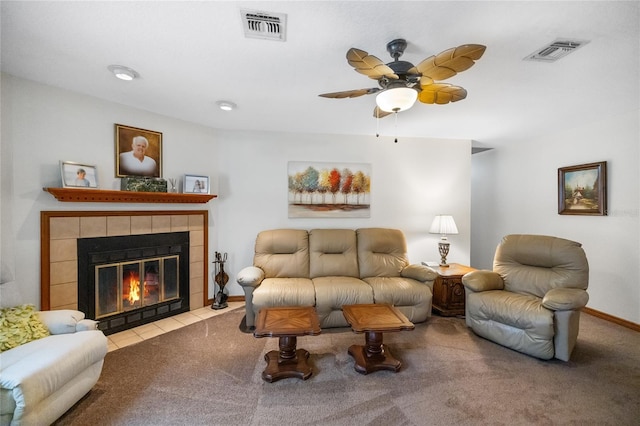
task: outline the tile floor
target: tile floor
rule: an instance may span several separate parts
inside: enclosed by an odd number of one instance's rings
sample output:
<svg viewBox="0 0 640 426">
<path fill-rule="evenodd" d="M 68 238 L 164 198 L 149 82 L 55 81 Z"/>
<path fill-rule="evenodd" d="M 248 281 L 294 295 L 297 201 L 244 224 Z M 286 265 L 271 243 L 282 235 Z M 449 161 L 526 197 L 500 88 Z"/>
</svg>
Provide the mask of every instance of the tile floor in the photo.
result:
<svg viewBox="0 0 640 426">
<path fill-rule="evenodd" d="M 155 337 L 159 335 L 194 323 L 214 316 L 226 313 L 239 308 L 244 307 L 244 301 L 238 302 L 229 302 L 227 308 L 218 310 L 214 310 L 209 306 L 183 313 L 151 323 L 117 333 L 112 334 L 108 336 L 108 351 L 112 351 Z"/>
</svg>

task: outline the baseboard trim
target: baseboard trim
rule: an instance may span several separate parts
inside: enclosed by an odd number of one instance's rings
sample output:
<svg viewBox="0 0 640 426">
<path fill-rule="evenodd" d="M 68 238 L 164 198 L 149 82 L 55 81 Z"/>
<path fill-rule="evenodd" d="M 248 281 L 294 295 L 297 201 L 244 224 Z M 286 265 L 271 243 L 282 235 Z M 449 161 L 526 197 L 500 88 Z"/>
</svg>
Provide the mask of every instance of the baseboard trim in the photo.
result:
<svg viewBox="0 0 640 426">
<path fill-rule="evenodd" d="M 620 325 L 638 332 L 640 332 L 640 325 L 605 313 L 595 310 L 591 308 L 586 307 L 581 310 L 586 313 L 604 320 Z"/>
</svg>

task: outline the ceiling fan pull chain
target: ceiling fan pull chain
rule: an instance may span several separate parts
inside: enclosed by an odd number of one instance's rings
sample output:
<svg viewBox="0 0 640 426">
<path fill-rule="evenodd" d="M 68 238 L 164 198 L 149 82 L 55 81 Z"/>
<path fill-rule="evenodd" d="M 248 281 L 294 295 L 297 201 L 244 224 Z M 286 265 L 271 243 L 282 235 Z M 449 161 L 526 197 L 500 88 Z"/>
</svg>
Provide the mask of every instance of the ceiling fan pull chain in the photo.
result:
<svg viewBox="0 0 640 426">
<path fill-rule="evenodd" d="M 379 138 L 379 116 L 380 112 L 379 108 L 376 108 L 376 138 Z"/>
<path fill-rule="evenodd" d="M 395 138 L 394 143 L 396 143 L 398 142 L 397 133 L 397 121 L 398 113 L 396 110 L 395 115 Z"/>
</svg>

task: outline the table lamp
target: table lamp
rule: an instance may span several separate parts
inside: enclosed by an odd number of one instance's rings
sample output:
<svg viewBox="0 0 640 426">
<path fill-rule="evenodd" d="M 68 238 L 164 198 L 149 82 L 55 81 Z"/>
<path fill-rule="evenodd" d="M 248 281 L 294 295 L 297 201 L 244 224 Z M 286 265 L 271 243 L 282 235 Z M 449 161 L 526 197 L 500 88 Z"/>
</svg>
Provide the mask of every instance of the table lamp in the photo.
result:
<svg viewBox="0 0 640 426">
<path fill-rule="evenodd" d="M 440 267 L 449 267 L 446 261 L 446 258 L 449 252 L 450 243 L 447 240 L 446 234 L 458 234 L 458 230 L 452 215 L 437 215 L 432 222 L 429 232 L 436 234 L 441 234 L 441 239 L 438 244 L 438 247 L 441 258 Z"/>
</svg>

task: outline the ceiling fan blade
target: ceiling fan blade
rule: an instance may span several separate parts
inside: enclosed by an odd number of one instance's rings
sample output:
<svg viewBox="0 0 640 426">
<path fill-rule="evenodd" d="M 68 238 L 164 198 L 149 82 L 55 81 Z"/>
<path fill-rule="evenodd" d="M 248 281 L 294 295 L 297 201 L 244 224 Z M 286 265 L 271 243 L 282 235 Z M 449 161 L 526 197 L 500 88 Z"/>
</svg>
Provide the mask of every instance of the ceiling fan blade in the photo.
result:
<svg viewBox="0 0 640 426">
<path fill-rule="evenodd" d="M 319 96 L 327 98 L 352 98 L 370 94 L 376 93 L 382 89 L 376 88 L 369 88 L 367 89 L 361 89 L 353 90 L 338 92 L 326 93 L 318 95 Z"/>
<path fill-rule="evenodd" d="M 377 118 L 382 118 L 392 114 L 392 112 L 388 112 L 381 109 L 377 106 L 374 109 L 373 116 Z"/>
<path fill-rule="evenodd" d="M 474 61 L 480 59 L 486 49 L 486 46 L 473 44 L 463 45 L 454 48 L 448 49 L 435 56 L 432 56 L 424 60 L 414 67 L 409 70 L 409 73 L 419 73 L 434 80 L 444 80 L 468 69 L 476 63 Z"/>
<path fill-rule="evenodd" d="M 470 58 L 476 61 L 480 59 L 483 55 L 487 47 L 483 45 L 473 44 L 468 44 L 466 45 L 461 45 L 456 48 L 456 54 L 460 54 L 461 56 L 465 56 Z"/>
<path fill-rule="evenodd" d="M 422 76 L 421 78 L 420 76 L 420 86 L 424 86 L 432 84 L 434 84 L 434 80 L 431 78 L 426 76 Z"/>
<path fill-rule="evenodd" d="M 452 102 L 456 102 L 460 100 L 465 99 L 467 95 L 467 91 L 461 87 L 443 83 L 437 83 L 423 86 L 418 95 L 418 100 L 423 103 L 428 104 L 446 104 Z"/>
<path fill-rule="evenodd" d="M 376 80 L 385 77 L 392 79 L 398 79 L 399 77 L 395 74 L 393 70 L 378 58 L 359 49 L 353 48 L 348 50 L 346 57 L 348 62 L 356 71 L 369 77 Z"/>
</svg>

